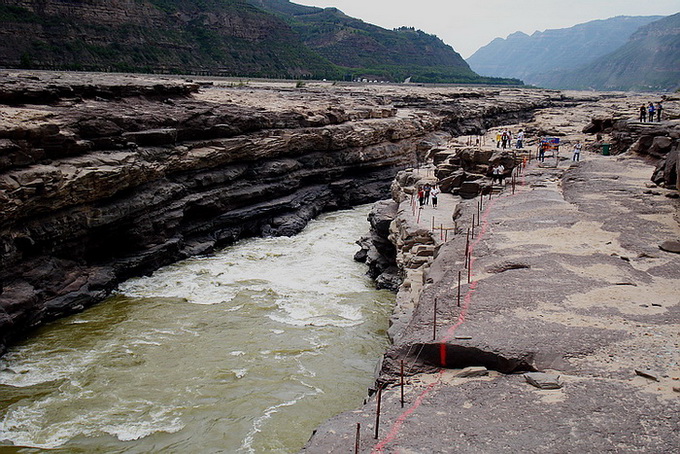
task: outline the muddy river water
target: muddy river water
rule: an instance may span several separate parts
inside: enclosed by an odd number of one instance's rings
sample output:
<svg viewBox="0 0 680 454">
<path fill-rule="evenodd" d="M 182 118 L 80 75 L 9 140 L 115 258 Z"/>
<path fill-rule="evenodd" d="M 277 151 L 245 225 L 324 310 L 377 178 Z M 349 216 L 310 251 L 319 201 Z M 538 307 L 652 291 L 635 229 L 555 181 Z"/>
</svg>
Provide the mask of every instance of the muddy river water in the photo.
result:
<svg viewBox="0 0 680 454">
<path fill-rule="evenodd" d="M 356 209 L 323 215 L 297 236 L 245 240 L 212 256 L 195 258 L 160 269 L 151 276 L 125 282 L 114 297 L 80 314 L 53 323 L 38 330 L 31 338 L 11 349 L 0 362 L 0 453 L 18 452 L 95 453 L 147 453 L 151 452 L 214 453 L 297 453 L 317 425 L 335 414 L 359 406 L 372 382 L 375 365 L 386 346 L 387 320 L 395 297 L 389 292 L 375 290 L 362 265 L 352 261 L 356 241 L 367 229 L 368 205 Z"/>
</svg>

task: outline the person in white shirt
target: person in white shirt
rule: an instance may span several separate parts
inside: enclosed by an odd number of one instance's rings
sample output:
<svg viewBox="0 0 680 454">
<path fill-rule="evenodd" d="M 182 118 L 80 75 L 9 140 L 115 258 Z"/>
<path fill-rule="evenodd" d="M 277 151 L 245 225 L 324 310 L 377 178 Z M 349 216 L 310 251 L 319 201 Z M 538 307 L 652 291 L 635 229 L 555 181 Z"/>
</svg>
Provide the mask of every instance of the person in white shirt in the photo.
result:
<svg viewBox="0 0 680 454">
<path fill-rule="evenodd" d="M 580 142 L 576 142 L 576 143 L 574 146 L 573 152 L 573 156 L 572 160 L 577 163 L 580 159 L 580 155 L 582 147 L 581 143 Z"/>
<path fill-rule="evenodd" d="M 433 208 L 437 207 L 438 200 L 438 196 L 441 192 L 441 191 L 436 184 L 430 192 L 430 195 L 432 203 Z"/>
<path fill-rule="evenodd" d="M 517 140 L 516 144 L 516 148 L 519 149 L 523 148 L 524 134 L 523 130 L 521 129 L 520 129 L 517 135 L 516 140 Z"/>
</svg>

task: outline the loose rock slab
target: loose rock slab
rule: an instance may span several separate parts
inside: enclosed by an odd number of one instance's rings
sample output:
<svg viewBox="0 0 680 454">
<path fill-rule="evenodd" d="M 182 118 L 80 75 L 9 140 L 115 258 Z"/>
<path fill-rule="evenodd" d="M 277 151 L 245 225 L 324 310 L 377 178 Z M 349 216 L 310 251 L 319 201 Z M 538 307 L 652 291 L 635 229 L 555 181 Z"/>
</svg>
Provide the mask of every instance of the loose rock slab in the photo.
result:
<svg viewBox="0 0 680 454">
<path fill-rule="evenodd" d="M 526 381 L 532 385 L 540 389 L 558 389 L 562 388 L 562 384 L 559 381 L 559 375 L 550 374 L 539 372 L 532 372 L 524 374 Z"/>
<path fill-rule="evenodd" d="M 480 366 L 472 366 L 463 369 L 455 375 L 458 377 L 465 378 L 484 376 L 488 376 L 489 372 L 486 367 Z"/>
<path fill-rule="evenodd" d="M 675 253 L 680 253 L 680 241 L 665 241 L 659 245 L 659 248 L 665 251 Z"/>
</svg>

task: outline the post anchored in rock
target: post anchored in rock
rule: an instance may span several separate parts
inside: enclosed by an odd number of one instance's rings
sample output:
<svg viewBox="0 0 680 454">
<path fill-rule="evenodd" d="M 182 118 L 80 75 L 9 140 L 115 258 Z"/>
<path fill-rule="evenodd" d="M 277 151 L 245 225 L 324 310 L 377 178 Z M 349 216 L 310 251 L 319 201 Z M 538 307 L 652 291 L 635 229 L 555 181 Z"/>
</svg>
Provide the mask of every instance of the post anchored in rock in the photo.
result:
<svg viewBox="0 0 680 454">
<path fill-rule="evenodd" d="M 377 405 L 376 414 L 376 419 L 375 428 L 374 439 L 378 439 L 379 435 L 379 431 L 380 417 L 381 409 L 382 391 L 383 387 L 381 383 L 378 387 Z"/>
<path fill-rule="evenodd" d="M 358 454 L 360 451 L 360 435 L 361 425 L 362 424 L 358 423 L 356 425 L 356 429 L 355 448 L 355 454 Z"/>
<path fill-rule="evenodd" d="M 432 216 L 432 225 L 431 229 L 434 233 L 435 227 L 435 216 Z"/>
<path fill-rule="evenodd" d="M 457 306 L 460 307 L 461 305 L 461 283 L 462 271 L 458 271 L 458 279 L 457 298 Z"/>
<path fill-rule="evenodd" d="M 440 240 L 444 241 L 444 229 L 443 224 L 444 223 L 440 224 Z"/>
<path fill-rule="evenodd" d="M 436 339 L 437 325 L 437 297 L 435 297 L 434 300 L 433 320 L 433 335 L 432 339 L 434 340 Z"/>
<path fill-rule="evenodd" d="M 470 230 L 468 227 L 467 232 L 466 242 L 465 251 L 465 268 L 468 268 L 469 264 L 468 260 L 469 258 L 469 252 L 470 234 Z"/>
<path fill-rule="evenodd" d="M 472 222 L 471 235 L 471 239 L 474 239 L 475 235 L 474 236 L 475 224 L 475 218 L 476 220 L 474 213 L 473 215 Z"/>
<path fill-rule="evenodd" d="M 404 408 L 404 402 L 405 404 L 404 395 L 404 360 L 400 360 L 401 378 L 401 384 L 400 382 L 401 388 L 401 408 Z"/>
</svg>

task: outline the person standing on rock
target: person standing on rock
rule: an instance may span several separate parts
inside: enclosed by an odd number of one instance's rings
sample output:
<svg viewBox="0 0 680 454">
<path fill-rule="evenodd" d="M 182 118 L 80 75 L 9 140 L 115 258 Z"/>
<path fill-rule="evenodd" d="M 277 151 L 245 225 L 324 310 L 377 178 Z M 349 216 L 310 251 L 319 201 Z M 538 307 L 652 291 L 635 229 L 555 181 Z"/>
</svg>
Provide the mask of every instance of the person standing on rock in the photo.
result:
<svg viewBox="0 0 680 454">
<path fill-rule="evenodd" d="M 503 181 L 501 179 L 504 171 L 504 167 L 499 163 L 494 166 L 492 170 L 492 184 L 496 183 L 497 181 L 499 184 Z"/>
<path fill-rule="evenodd" d="M 502 134 L 502 149 L 506 149 L 508 140 L 508 133 L 505 129 Z"/>
<path fill-rule="evenodd" d="M 419 205 L 422 207 L 424 205 L 425 201 L 425 195 L 424 191 L 422 187 L 419 187 L 418 190 L 417 196 L 419 203 Z"/>
<path fill-rule="evenodd" d="M 441 192 L 437 185 L 435 185 L 432 189 L 430 194 L 432 199 L 432 204 L 433 208 L 437 208 L 438 200 L 438 196 Z"/>
<path fill-rule="evenodd" d="M 661 122 L 661 118 L 662 110 L 663 110 L 661 102 L 658 102 L 656 108 L 657 118 L 657 122 Z"/>
<path fill-rule="evenodd" d="M 502 135 L 500 132 L 497 132 L 496 135 L 496 148 L 499 148 L 501 143 Z"/>
<path fill-rule="evenodd" d="M 544 162 L 545 160 L 545 153 L 548 146 L 548 144 L 547 143 L 542 141 L 539 145 L 539 154 L 538 159 L 540 162 Z"/>
<path fill-rule="evenodd" d="M 574 147 L 572 161 L 575 162 L 579 162 L 580 158 L 580 155 L 582 147 L 581 143 L 577 141 Z"/>
<path fill-rule="evenodd" d="M 653 103 L 650 102 L 648 106 L 648 120 L 649 122 L 653 122 L 654 121 L 654 117 L 655 109 Z"/>
<path fill-rule="evenodd" d="M 647 110 L 645 105 L 643 104 L 640 108 L 640 112 L 639 110 L 640 116 L 640 122 L 646 122 Z"/>
<path fill-rule="evenodd" d="M 524 134 L 523 130 L 521 129 L 520 129 L 517 135 L 517 139 L 516 148 L 519 149 L 523 148 Z"/>
<path fill-rule="evenodd" d="M 424 198 L 426 206 L 428 203 L 429 205 L 430 197 L 431 189 L 432 189 L 431 185 L 428 183 L 426 183 L 424 187 Z"/>
</svg>

